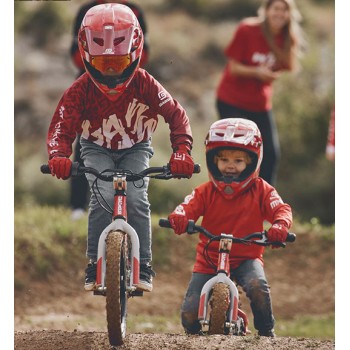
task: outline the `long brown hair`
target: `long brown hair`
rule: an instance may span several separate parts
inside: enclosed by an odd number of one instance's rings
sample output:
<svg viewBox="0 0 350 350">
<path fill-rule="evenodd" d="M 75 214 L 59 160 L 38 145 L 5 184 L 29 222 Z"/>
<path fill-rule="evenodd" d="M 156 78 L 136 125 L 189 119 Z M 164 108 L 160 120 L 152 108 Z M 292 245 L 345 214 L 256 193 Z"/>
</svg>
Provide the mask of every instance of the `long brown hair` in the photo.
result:
<svg viewBox="0 0 350 350">
<path fill-rule="evenodd" d="M 290 63 L 293 57 L 292 56 L 300 57 L 302 51 L 305 47 L 305 41 L 302 29 L 301 30 L 300 24 L 302 17 L 296 6 L 294 0 L 265 0 L 258 10 L 258 15 L 262 22 L 262 26 L 265 37 L 270 47 L 276 58 L 278 66 L 289 69 L 293 68 Z M 283 47 L 281 48 L 277 46 L 267 23 L 266 12 L 275 1 L 283 1 L 287 6 L 290 13 L 290 21 L 282 29 L 282 33 L 284 40 Z"/>
</svg>

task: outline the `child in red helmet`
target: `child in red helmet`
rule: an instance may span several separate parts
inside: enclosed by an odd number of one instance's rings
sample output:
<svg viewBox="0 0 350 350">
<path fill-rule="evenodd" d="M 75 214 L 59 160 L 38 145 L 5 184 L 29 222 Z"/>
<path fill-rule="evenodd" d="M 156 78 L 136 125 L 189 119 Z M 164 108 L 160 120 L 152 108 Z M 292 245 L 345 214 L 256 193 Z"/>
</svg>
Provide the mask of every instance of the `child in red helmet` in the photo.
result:
<svg viewBox="0 0 350 350">
<path fill-rule="evenodd" d="M 70 55 L 73 63 L 78 70 L 77 78 L 85 72 L 85 67 L 79 50 L 78 37 L 81 24 L 87 11 L 94 6 L 106 3 L 120 3 L 129 7 L 135 14 L 142 30 L 144 39 L 142 53 L 140 60 L 140 67 L 144 68 L 148 61 L 150 49 L 149 50 L 148 32 L 148 28 L 143 10 L 138 4 L 124 0 L 88 0 L 88 2 L 82 4 L 79 9 L 75 18 L 73 28 L 73 35 L 70 50 Z M 81 176 L 82 177 L 73 177 L 70 181 L 70 204 L 72 209 L 71 220 L 78 220 L 84 215 L 87 203 L 87 194 L 89 190 L 89 186 L 86 178 Z M 78 133 L 77 136 L 73 153 L 75 162 L 83 163 L 80 156 L 81 147 L 80 142 L 80 136 Z"/>
<path fill-rule="evenodd" d="M 86 70 L 65 92 L 56 109 L 48 131 L 47 142 L 50 172 L 58 178 L 66 179 L 70 177 L 72 145 L 77 133 L 81 135 L 81 157 L 85 166 L 94 168 L 99 171 L 125 169 L 138 173 L 149 166 L 149 161 L 152 156 L 151 137 L 157 126 L 158 118 L 162 116 L 169 125 L 171 144 L 174 152 L 169 160 L 170 170 L 173 175 L 184 175 L 191 178 L 194 168 L 193 160 L 190 154 L 192 146 L 192 135 L 188 117 L 182 106 L 144 69 L 139 68 L 143 47 L 144 37 L 139 23 L 133 11 L 127 6 L 120 4 L 101 4 L 90 9 L 85 15 L 78 36 L 80 53 Z M 150 264 L 152 259 L 150 209 L 147 193 L 149 180 L 145 179 L 142 186 L 129 186 L 127 201 L 129 222 L 138 234 L 140 242 L 140 290 L 151 291 L 154 273 Z M 92 195 L 89 204 L 87 255 L 89 262 L 86 271 L 85 290 L 90 291 L 96 288 L 96 267 L 98 240 L 103 230 L 111 221 L 111 215 L 100 206 L 101 196 L 113 207 L 113 193 L 110 189 L 111 184 L 99 180 L 99 195 Z M 87 179 L 91 188 L 95 177 L 87 175 Z"/>
<path fill-rule="evenodd" d="M 237 118 L 230 118 L 215 122 L 210 128 L 206 141 L 206 158 L 210 181 L 198 186 L 168 217 L 175 234 L 181 234 L 186 231 L 188 220 L 197 220 L 203 216 L 201 225 L 210 232 L 218 235 L 222 232 L 240 237 L 263 230 L 263 224 L 265 220 L 273 224 L 268 231 L 268 240 L 281 242 L 285 241 L 292 222 L 292 214 L 290 206 L 284 203 L 274 188 L 259 176 L 259 170 L 263 155 L 263 148 L 261 134 L 256 124 L 249 120 Z M 274 329 L 274 323 L 269 286 L 266 279 L 263 266 L 263 256 L 264 248 L 256 245 L 245 245 L 237 244 L 231 252 L 230 258 L 231 278 L 241 286 L 250 300 L 254 319 L 254 325 L 260 336 L 275 336 Z M 187 333 L 194 334 L 200 332 L 201 326 L 197 319 L 200 294 L 203 286 L 216 272 L 203 255 L 203 249 L 209 240 L 206 236 L 200 235 L 200 240 L 196 248 L 197 253 L 191 280 L 181 308 L 182 325 Z M 218 257 L 217 248 L 209 246 L 209 256 L 211 261 L 217 261 Z"/>
</svg>

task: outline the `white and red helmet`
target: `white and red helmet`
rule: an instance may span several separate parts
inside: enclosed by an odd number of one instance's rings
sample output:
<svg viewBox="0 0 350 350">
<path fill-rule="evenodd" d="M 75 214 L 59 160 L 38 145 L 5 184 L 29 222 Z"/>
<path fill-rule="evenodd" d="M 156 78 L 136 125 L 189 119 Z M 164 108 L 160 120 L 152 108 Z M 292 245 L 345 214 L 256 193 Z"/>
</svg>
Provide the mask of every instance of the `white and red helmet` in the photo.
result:
<svg viewBox="0 0 350 350">
<path fill-rule="evenodd" d="M 94 83 L 109 99 L 116 100 L 129 84 L 138 68 L 143 46 L 144 36 L 136 16 L 130 8 L 121 4 L 110 3 L 95 6 L 88 10 L 82 22 L 78 36 L 78 46 L 87 72 Z"/>
<path fill-rule="evenodd" d="M 263 146 L 261 134 L 256 124 L 250 120 L 239 118 L 228 118 L 214 122 L 211 126 L 205 141 L 206 151 L 206 161 L 210 179 L 214 184 L 220 193 L 226 198 L 231 199 L 244 190 L 250 187 L 253 182 L 252 180 L 258 177 L 261 163 L 263 156 Z M 252 161 L 240 175 L 238 178 L 223 176 L 215 163 L 214 158 L 220 150 L 228 149 L 246 151 L 250 156 Z"/>
</svg>

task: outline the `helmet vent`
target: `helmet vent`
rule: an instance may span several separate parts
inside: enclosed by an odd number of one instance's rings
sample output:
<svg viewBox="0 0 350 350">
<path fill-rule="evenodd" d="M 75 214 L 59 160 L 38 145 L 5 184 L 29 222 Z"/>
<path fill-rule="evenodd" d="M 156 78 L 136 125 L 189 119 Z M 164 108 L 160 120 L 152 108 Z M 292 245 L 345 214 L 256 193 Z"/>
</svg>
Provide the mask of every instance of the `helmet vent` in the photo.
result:
<svg viewBox="0 0 350 350">
<path fill-rule="evenodd" d="M 93 40 L 96 44 L 102 47 L 104 44 L 104 40 L 101 38 L 94 37 Z"/>
<path fill-rule="evenodd" d="M 115 38 L 113 42 L 114 46 L 117 46 L 125 40 L 125 36 L 121 37 Z"/>
</svg>

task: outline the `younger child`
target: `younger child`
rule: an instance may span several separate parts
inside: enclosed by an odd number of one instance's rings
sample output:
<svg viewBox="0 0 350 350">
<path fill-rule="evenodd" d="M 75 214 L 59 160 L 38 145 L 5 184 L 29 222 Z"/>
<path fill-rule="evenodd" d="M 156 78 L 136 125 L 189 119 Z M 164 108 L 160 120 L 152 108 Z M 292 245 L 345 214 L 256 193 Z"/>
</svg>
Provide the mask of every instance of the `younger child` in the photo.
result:
<svg viewBox="0 0 350 350">
<path fill-rule="evenodd" d="M 240 237 L 263 230 L 263 224 L 265 220 L 273 224 L 268 231 L 268 237 L 270 241 L 279 242 L 285 242 L 292 220 L 292 214 L 290 206 L 284 203 L 274 188 L 264 180 L 258 176 L 261 162 L 263 157 L 263 146 L 260 131 L 255 123 L 246 119 L 234 118 L 220 120 L 212 124 L 206 139 L 206 158 L 210 181 L 198 186 L 169 216 L 169 221 L 176 234 L 181 234 L 185 232 L 189 220 L 197 221 L 199 217 L 203 216 L 201 225 L 212 233 L 218 235 L 222 232 Z M 236 244 L 230 255 L 231 278 L 241 286 L 250 300 L 254 319 L 254 325 L 260 336 L 274 337 L 274 321 L 271 302 L 270 289 L 264 273 L 263 262 L 264 246 Z M 207 262 L 203 255 L 203 249 L 209 240 L 206 236 L 200 234 L 197 249 L 197 253 L 192 275 L 181 309 L 182 324 L 187 333 L 194 334 L 201 330 L 201 326 L 197 319 L 200 295 L 202 287 L 216 272 Z M 218 257 L 217 246 L 214 244 L 209 247 L 209 256 L 212 261 L 217 261 Z"/>
</svg>

